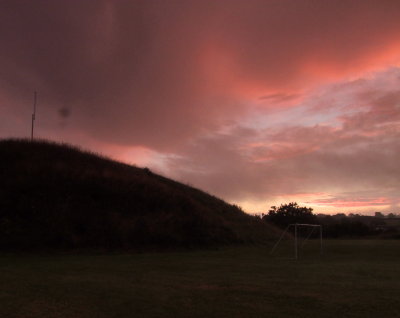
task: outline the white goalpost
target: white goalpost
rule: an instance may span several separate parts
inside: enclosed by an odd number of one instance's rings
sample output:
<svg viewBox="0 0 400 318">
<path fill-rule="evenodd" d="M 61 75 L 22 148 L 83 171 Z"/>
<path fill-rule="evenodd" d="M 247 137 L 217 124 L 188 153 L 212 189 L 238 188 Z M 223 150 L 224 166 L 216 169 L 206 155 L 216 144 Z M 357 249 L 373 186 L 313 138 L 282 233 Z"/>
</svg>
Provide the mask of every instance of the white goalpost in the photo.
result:
<svg viewBox="0 0 400 318">
<path fill-rule="evenodd" d="M 322 227 L 321 225 L 311 224 L 301 224 L 295 223 L 293 224 L 289 224 L 283 232 L 271 250 L 270 253 L 272 255 L 281 241 L 289 230 L 289 229 L 294 228 L 294 259 L 298 260 L 299 254 L 299 240 L 298 236 L 299 232 L 299 229 L 303 227 L 307 227 L 311 228 L 311 229 L 306 237 L 303 241 L 300 247 L 300 248 L 303 247 L 306 242 L 311 236 L 314 233 L 315 229 L 319 228 L 320 253 L 321 256 L 323 254 L 322 235 Z"/>
</svg>

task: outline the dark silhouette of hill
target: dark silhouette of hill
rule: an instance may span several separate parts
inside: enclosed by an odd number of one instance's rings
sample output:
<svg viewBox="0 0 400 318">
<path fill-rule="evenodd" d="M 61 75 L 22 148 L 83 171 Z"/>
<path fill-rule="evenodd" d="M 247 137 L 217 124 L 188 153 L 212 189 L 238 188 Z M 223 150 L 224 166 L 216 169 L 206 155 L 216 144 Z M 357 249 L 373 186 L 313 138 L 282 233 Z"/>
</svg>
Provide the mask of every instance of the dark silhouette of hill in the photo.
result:
<svg viewBox="0 0 400 318">
<path fill-rule="evenodd" d="M 143 248 L 196 247 L 253 242 L 263 242 L 275 236 L 274 228 L 257 218 L 246 214 L 239 208 L 194 188 L 153 173 L 147 168 L 143 169 L 117 162 L 95 154 L 83 151 L 65 144 L 61 145 L 44 141 L 4 140 L 0 142 L 0 249 L 84 248 Z"/>
</svg>

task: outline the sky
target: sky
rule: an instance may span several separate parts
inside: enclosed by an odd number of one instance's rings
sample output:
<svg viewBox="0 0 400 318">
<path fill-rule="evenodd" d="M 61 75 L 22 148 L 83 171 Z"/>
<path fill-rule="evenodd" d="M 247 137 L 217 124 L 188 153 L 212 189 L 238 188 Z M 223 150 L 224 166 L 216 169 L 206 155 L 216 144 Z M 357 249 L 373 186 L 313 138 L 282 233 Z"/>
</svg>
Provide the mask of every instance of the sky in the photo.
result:
<svg viewBox="0 0 400 318">
<path fill-rule="evenodd" d="M 56 0 L 0 0 L 0 138 L 30 138 L 33 91 L 38 91 L 35 137 L 73 144 L 127 163 L 143 167 L 201 189 L 240 206 L 248 213 L 267 212 L 271 206 L 291 202 L 310 207 L 317 213 L 355 213 L 372 214 L 376 211 L 400 213 L 400 36 L 400 1 L 378 0 L 158 0 Z"/>
</svg>

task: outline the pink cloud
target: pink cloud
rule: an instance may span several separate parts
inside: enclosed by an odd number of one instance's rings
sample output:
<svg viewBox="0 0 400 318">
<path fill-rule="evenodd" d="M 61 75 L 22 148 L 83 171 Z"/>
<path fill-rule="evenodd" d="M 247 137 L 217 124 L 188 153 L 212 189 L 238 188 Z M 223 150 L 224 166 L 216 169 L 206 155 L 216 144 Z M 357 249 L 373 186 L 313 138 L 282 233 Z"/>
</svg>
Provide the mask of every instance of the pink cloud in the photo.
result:
<svg viewBox="0 0 400 318">
<path fill-rule="evenodd" d="M 208 137 L 199 139 L 191 146 L 181 150 L 182 159 L 170 162 L 174 175 L 183 180 L 189 180 L 205 189 L 209 189 L 229 200 L 243 201 L 249 206 L 250 197 L 254 202 L 263 200 L 268 208 L 267 200 L 274 203 L 278 197 L 282 200 L 298 200 L 318 207 L 371 209 L 377 205 L 386 207 L 396 208 L 400 191 L 400 184 L 397 177 L 400 173 L 397 159 L 400 154 L 400 121 L 395 110 L 400 101 L 397 91 L 381 91 L 379 97 L 368 100 L 351 109 L 350 113 L 337 112 L 335 117 L 344 118 L 341 126 L 319 125 L 303 126 L 301 121 L 293 121 L 284 126 L 272 126 L 261 129 L 247 129 L 245 134 L 239 129 L 232 129 L 224 134 L 215 134 Z M 361 93 L 365 96 L 371 88 L 366 85 L 355 92 L 348 89 L 346 99 L 356 104 Z M 319 99 L 327 108 L 329 104 L 337 93 L 334 88 Z M 380 85 L 384 86 L 385 78 L 381 74 L 377 74 L 381 79 Z M 181 171 L 178 166 L 193 167 L 189 170 Z M 309 111 L 316 112 L 318 109 L 311 105 Z M 360 200 L 360 193 L 366 192 L 365 197 Z M 302 193 L 309 194 L 313 199 L 308 199 Z M 392 116 L 386 116 L 388 111 Z M 340 194 L 340 199 L 334 199 Z"/>
</svg>

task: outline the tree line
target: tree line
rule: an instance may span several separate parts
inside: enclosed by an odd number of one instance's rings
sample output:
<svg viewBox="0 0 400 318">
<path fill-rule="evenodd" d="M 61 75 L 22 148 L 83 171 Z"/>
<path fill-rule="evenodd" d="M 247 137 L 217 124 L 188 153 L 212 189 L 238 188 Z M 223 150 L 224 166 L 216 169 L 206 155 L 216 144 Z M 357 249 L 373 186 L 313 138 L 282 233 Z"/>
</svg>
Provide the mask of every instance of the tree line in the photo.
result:
<svg viewBox="0 0 400 318">
<path fill-rule="evenodd" d="M 278 207 L 273 205 L 267 213 L 262 213 L 260 217 L 263 221 L 273 224 L 283 229 L 290 224 L 298 223 L 299 224 L 318 224 L 323 226 L 324 237 L 335 238 L 377 236 L 395 238 L 400 238 L 400 217 L 392 213 L 385 216 L 380 212 L 376 212 L 374 216 L 369 216 L 357 214 L 351 214 L 347 215 L 343 213 L 339 213 L 334 215 L 318 214 L 314 214 L 312 208 L 299 206 L 296 202 L 291 202 L 286 204 L 282 204 Z"/>
</svg>

